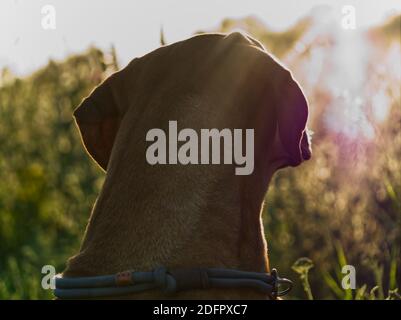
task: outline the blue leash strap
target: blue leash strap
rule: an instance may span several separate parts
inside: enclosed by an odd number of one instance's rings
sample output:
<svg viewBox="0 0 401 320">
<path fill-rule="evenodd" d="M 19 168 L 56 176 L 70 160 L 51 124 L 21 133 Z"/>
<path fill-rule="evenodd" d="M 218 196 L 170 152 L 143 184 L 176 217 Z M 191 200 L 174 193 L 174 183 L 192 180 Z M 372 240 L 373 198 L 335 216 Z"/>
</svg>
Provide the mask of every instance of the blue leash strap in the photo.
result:
<svg viewBox="0 0 401 320">
<path fill-rule="evenodd" d="M 126 271 L 111 275 L 87 277 L 67 278 L 56 277 L 56 289 L 53 291 L 55 296 L 62 299 L 80 299 L 118 296 L 142 292 L 154 289 L 158 289 L 168 294 L 172 294 L 179 291 L 195 289 L 222 288 L 251 288 L 262 292 L 266 294 L 271 298 L 275 299 L 288 293 L 292 287 L 292 282 L 287 279 L 279 277 L 276 269 L 272 269 L 271 274 L 218 268 L 183 268 L 167 270 L 166 268 L 162 267 L 148 272 Z M 280 290 L 281 285 L 284 285 L 286 289 Z"/>
</svg>

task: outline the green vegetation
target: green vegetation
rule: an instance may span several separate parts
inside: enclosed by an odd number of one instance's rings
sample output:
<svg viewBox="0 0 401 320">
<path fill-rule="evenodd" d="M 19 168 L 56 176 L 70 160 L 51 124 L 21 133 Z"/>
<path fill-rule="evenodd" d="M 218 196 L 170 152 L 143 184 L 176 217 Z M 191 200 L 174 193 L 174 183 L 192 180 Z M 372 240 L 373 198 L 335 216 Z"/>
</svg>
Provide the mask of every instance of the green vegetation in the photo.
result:
<svg viewBox="0 0 401 320">
<path fill-rule="evenodd" d="M 372 120 L 374 134 L 368 138 L 350 137 L 328 125 L 327 116 L 333 110 L 341 110 L 335 87 L 310 80 L 307 73 L 315 64 L 317 57 L 310 53 L 315 49 L 328 56 L 331 47 L 322 47 L 321 42 L 306 42 L 296 47 L 302 36 L 313 29 L 312 20 L 306 19 L 286 32 L 274 33 L 252 17 L 240 21 L 226 20 L 220 29 L 225 32 L 240 26 L 262 41 L 266 47 L 296 70 L 296 76 L 304 87 L 311 106 L 310 128 L 315 131 L 313 159 L 295 170 L 290 168 L 281 171 L 274 177 L 266 199 L 264 218 L 271 265 L 280 271 L 280 275 L 293 279 L 296 285 L 289 298 L 296 299 L 400 299 L 401 270 L 400 255 L 401 233 L 401 119 L 399 75 L 380 71 L 387 63 L 391 67 L 394 57 L 399 59 L 399 51 L 394 54 L 394 46 L 383 46 L 378 53 L 383 60 L 380 66 L 374 62 L 374 53 L 364 67 L 369 73 L 357 94 L 362 98 L 366 117 L 374 120 L 375 95 L 385 96 L 383 108 L 387 110 L 384 119 L 377 121 Z M 0 83 L 0 299 L 47 299 L 52 297 L 51 292 L 41 289 L 41 267 L 46 264 L 52 264 L 61 272 L 67 258 L 77 251 L 91 208 L 102 185 L 104 175 L 83 150 L 78 133 L 72 120 L 72 111 L 92 88 L 118 67 L 114 51 L 110 55 L 92 47 L 85 53 L 72 56 L 62 62 L 50 61 L 46 67 L 23 79 L 13 77 L 11 71 L 3 70 Z M 356 266 L 357 290 L 345 290 L 341 288 L 342 267 L 348 264 Z M 375 33 L 374 46 L 379 48 L 381 34 L 394 25 L 389 23 Z M 388 57 L 385 50 L 392 50 Z M 332 76 L 326 73 L 323 78 Z"/>
<path fill-rule="evenodd" d="M 0 136 L 0 298 L 51 298 L 51 293 L 40 288 L 41 269 L 44 264 L 53 264 L 60 272 L 64 267 L 65 259 L 77 249 L 81 238 L 92 206 L 103 181 L 103 173 L 88 158 L 83 149 L 78 133 L 72 120 L 72 111 L 80 102 L 107 73 L 117 69 L 111 58 L 109 64 L 104 54 L 96 49 L 90 49 L 86 54 L 74 56 L 61 63 L 52 62 L 26 79 L 7 79 L 0 90 L 0 115 L 1 119 Z"/>
</svg>

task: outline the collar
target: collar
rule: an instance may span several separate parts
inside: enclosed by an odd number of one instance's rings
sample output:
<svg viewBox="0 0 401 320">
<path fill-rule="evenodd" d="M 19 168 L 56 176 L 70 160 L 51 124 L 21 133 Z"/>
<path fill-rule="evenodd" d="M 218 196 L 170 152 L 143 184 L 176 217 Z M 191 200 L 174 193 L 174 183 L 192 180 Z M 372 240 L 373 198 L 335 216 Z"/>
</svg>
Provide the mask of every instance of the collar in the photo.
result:
<svg viewBox="0 0 401 320">
<path fill-rule="evenodd" d="M 55 296 L 62 299 L 76 299 L 95 298 L 117 296 L 142 292 L 153 289 L 158 289 L 170 295 L 180 291 L 195 289 L 224 288 L 252 288 L 268 295 L 271 299 L 275 299 L 288 293 L 292 287 L 292 281 L 285 278 L 280 278 L 276 269 L 272 269 L 271 274 L 219 268 L 188 268 L 168 269 L 161 267 L 148 272 L 130 271 L 121 272 L 113 275 L 108 275 L 88 277 L 66 278 L 56 277 L 56 287 L 54 291 Z M 279 287 L 282 285 L 286 286 L 282 291 Z"/>
</svg>

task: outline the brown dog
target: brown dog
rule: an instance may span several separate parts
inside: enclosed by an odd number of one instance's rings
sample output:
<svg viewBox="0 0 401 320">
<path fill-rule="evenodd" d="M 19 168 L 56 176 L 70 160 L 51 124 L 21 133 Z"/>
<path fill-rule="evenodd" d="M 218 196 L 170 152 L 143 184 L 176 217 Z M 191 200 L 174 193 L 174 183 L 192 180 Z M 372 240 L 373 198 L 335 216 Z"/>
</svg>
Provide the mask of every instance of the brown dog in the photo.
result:
<svg viewBox="0 0 401 320">
<path fill-rule="evenodd" d="M 240 33 L 232 33 L 228 35 L 210 34 L 195 36 L 187 40 L 162 47 L 140 58 L 135 59 L 125 68 L 109 77 L 90 94 L 74 112 L 87 152 L 107 172 L 104 186 L 93 209 L 80 252 L 69 260 L 64 277 L 111 274 L 126 270 L 148 271 L 160 266 L 173 267 L 224 267 L 248 271 L 269 272 L 266 243 L 261 218 L 261 208 L 270 179 L 275 171 L 286 166 L 296 166 L 311 156 L 306 127 L 308 112 L 307 102 L 299 86 L 288 71 L 268 54 L 259 42 Z M 145 138 L 149 129 L 160 128 L 167 130 L 169 120 L 176 120 L 179 128 L 191 128 L 198 131 L 202 128 L 254 129 L 254 172 L 249 175 L 234 175 L 234 164 L 186 165 L 150 165 L 144 156 L 149 145 Z M 174 298 L 265 298 L 262 294 L 249 290 L 240 289 L 215 290 L 194 290 L 178 294 Z M 162 294 L 152 291 L 133 295 L 128 298 L 163 298 Z"/>
</svg>

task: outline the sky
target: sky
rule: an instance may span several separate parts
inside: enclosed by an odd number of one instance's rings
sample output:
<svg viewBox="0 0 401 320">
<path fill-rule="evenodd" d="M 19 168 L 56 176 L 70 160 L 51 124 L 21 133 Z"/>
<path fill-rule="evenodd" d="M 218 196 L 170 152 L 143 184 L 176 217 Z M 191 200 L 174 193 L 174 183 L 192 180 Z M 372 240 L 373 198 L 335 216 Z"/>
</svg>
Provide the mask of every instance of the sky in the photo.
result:
<svg viewBox="0 0 401 320">
<path fill-rule="evenodd" d="M 92 44 L 105 50 L 114 45 L 122 66 L 134 58 L 157 48 L 159 44 L 160 27 L 163 26 L 166 40 L 170 43 L 189 37 L 197 30 L 214 30 L 224 18 L 238 18 L 250 15 L 256 16 L 273 29 L 278 31 L 288 28 L 305 15 L 315 6 L 328 5 L 340 13 L 344 5 L 353 5 L 355 9 L 357 27 L 365 27 L 381 23 L 386 16 L 401 12 L 401 1 L 393 0 L 273 0 L 158 0 L 0 0 L 0 69 L 7 66 L 14 74 L 25 75 L 46 64 L 49 58 L 60 60 L 71 54 L 82 52 Z M 51 5 L 55 8 L 56 28 L 46 30 L 41 26 L 44 15 L 41 11 L 45 5 Z"/>
</svg>

